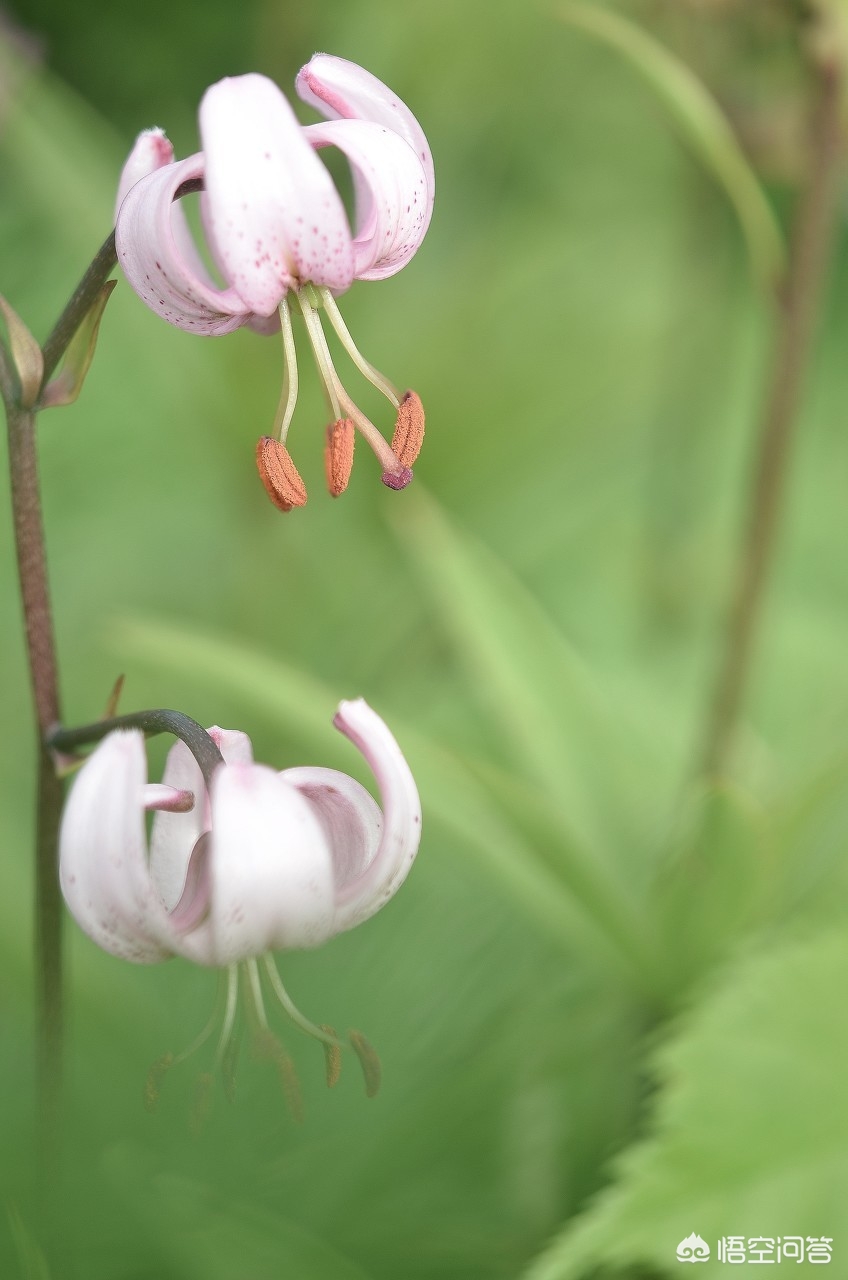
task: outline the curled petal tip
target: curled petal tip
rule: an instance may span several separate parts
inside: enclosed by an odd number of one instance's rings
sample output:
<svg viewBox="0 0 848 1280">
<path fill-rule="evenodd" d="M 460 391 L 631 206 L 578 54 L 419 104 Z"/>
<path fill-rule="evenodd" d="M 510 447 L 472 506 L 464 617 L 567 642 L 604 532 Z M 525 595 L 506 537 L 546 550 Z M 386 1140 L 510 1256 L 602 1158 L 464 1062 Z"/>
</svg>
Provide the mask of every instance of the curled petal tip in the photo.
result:
<svg viewBox="0 0 848 1280">
<path fill-rule="evenodd" d="M 397 742 L 384 722 L 362 698 L 341 702 L 334 718 L 334 724 L 362 753 L 374 773 L 380 793 L 383 815 L 377 850 L 364 871 L 341 885 L 337 897 L 336 924 L 338 930 L 349 929 L 374 914 L 391 898 L 403 882 L 416 856 L 421 836 L 421 808 L 417 789 L 410 769 Z"/>
<path fill-rule="evenodd" d="M 281 511 L 288 512 L 293 508 L 305 505 L 307 498 L 306 488 L 285 446 L 279 441 L 270 437 L 261 437 L 257 444 L 256 451 L 257 468 L 264 487 L 273 504 Z"/>
<path fill-rule="evenodd" d="M 116 216 L 127 193 L 138 181 L 173 161 L 174 155 L 173 146 L 161 128 L 155 127 L 146 130 L 139 134 L 121 173 L 115 207 Z"/>
</svg>

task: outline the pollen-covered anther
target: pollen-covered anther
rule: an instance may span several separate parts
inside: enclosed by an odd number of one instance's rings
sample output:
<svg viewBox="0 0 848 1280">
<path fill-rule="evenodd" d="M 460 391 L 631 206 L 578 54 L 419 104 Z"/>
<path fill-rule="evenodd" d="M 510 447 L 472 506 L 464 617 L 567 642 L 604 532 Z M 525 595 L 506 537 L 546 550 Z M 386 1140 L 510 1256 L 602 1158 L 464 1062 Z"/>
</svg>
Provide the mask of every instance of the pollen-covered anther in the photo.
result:
<svg viewBox="0 0 848 1280">
<path fill-rule="evenodd" d="M 281 511 L 288 512 L 293 508 L 305 505 L 307 498 L 305 485 L 286 448 L 280 441 L 270 437 L 261 437 L 257 444 L 256 451 L 256 461 L 260 477 L 267 493 L 273 504 Z"/>
<path fill-rule="evenodd" d="M 381 1063 L 376 1051 L 363 1034 L 355 1029 L 348 1032 L 348 1040 L 359 1060 L 365 1085 L 366 1097 L 371 1098 L 377 1095 L 380 1087 L 382 1074 Z"/>
<path fill-rule="evenodd" d="M 348 418 L 334 421 L 327 429 L 327 442 L 325 448 L 325 467 L 327 484 L 330 494 L 334 497 L 340 496 L 347 488 L 352 468 L 354 456 L 355 432 L 354 423 Z"/>
<path fill-rule="evenodd" d="M 425 424 L 425 414 L 420 397 L 413 390 L 408 390 L 399 404 L 391 447 L 401 464 L 407 468 L 412 467 L 420 452 L 424 438 Z"/>
<path fill-rule="evenodd" d="M 162 1083 L 166 1074 L 175 1061 L 173 1053 L 167 1052 L 154 1062 L 149 1069 L 145 1084 L 143 1098 L 145 1110 L 152 1113 L 158 1105 Z"/>
<path fill-rule="evenodd" d="M 341 1045 L 338 1041 L 334 1028 L 326 1024 L 320 1024 L 320 1030 L 333 1038 L 333 1043 L 325 1041 L 323 1045 L 325 1057 L 326 1081 L 328 1088 L 332 1088 L 337 1084 L 340 1077 L 342 1064 Z"/>
</svg>

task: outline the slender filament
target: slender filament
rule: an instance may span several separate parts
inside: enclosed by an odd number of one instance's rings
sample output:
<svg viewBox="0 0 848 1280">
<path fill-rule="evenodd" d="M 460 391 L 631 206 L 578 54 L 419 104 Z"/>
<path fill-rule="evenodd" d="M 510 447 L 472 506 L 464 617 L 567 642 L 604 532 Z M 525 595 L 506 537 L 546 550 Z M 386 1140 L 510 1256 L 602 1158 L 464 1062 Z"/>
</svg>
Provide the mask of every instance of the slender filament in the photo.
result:
<svg viewBox="0 0 848 1280">
<path fill-rule="evenodd" d="M 327 1044 L 341 1046 L 342 1042 L 335 1037 L 324 1031 L 304 1016 L 296 1007 L 286 991 L 270 953 L 262 958 L 274 992 L 283 1008 L 293 1023 L 310 1036 Z"/>
<path fill-rule="evenodd" d="M 361 354 L 351 335 L 329 288 L 323 287 L 316 290 L 336 334 L 354 364 L 368 381 L 378 390 L 390 400 L 396 410 L 399 408 L 401 397 L 394 385 Z"/>
<path fill-rule="evenodd" d="M 396 473 L 401 469 L 401 464 L 388 443 L 376 428 L 349 397 L 335 369 L 318 314 L 303 293 L 297 295 L 318 367 L 325 385 L 335 420 L 345 416 L 350 418 L 368 443 L 385 471 Z"/>
<path fill-rule="evenodd" d="M 284 445 L 294 413 L 298 394 L 298 374 L 295 343 L 289 306 L 286 297 L 280 301 L 279 310 L 284 356 L 284 374 L 281 395 L 276 415 L 274 429 L 280 440 Z"/>
<path fill-rule="evenodd" d="M 260 1026 L 263 1031 L 268 1031 L 268 1022 L 263 1001 L 260 978 L 257 963 L 255 957 L 244 961 L 244 967 L 247 977 L 253 1005 Z"/>
<path fill-rule="evenodd" d="M 338 391 L 341 385 L 332 363 L 330 353 L 317 314 L 301 291 L 297 295 L 315 358 L 328 399 L 333 420 L 337 420 L 342 417 L 339 401 Z"/>
<path fill-rule="evenodd" d="M 237 965 L 229 965 L 227 972 L 227 980 L 226 999 L 223 1023 L 215 1055 L 215 1066 L 220 1066 L 233 1033 L 236 1013 L 238 992 L 238 970 Z"/>
<path fill-rule="evenodd" d="M 219 971 L 218 995 L 211 1015 L 205 1026 L 194 1040 L 174 1058 L 172 1065 L 178 1065 L 185 1061 L 203 1046 L 212 1034 L 219 1022 L 221 998 L 225 980 L 223 972 Z"/>
</svg>

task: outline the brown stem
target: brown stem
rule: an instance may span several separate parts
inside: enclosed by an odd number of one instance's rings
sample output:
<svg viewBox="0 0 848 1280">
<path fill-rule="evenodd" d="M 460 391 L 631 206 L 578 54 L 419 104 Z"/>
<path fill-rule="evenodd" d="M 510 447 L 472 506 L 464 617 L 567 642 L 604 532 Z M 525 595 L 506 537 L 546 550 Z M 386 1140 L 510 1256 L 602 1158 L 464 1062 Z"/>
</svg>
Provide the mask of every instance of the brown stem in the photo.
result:
<svg viewBox="0 0 848 1280">
<path fill-rule="evenodd" d="M 20 408 L 13 397 L 11 374 L 5 361 L 0 382 L 6 407 L 14 532 L 38 741 L 35 889 L 36 903 L 37 1061 L 40 1142 L 43 1171 L 48 1179 L 56 1156 L 61 1072 L 62 1004 L 61 950 L 62 913 L 57 871 L 57 836 L 62 803 L 62 787 L 45 741 L 46 732 L 60 719 L 58 680 L 48 586 L 36 457 L 34 412 Z"/>
<path fill-rule="evenodd" d="M 701 755 L 701 769 L 706 775 L 716 776 L 725 769 L 749 673 L 754 641 L 773 555 L 792 442 L 822 298 L 826 266 L 830 257 L 837 205 L 838 173 L 841 150 L 840 105 L 842 82 L 841 68 L 834 60 L 818 65 L 818 101 L 813 121 L 809 177 L 797 211 L 781 308 L 777 317 L 772 356 L 748 509 L 749 514 L 718 674 L 709 711 Z"/>
</svg>

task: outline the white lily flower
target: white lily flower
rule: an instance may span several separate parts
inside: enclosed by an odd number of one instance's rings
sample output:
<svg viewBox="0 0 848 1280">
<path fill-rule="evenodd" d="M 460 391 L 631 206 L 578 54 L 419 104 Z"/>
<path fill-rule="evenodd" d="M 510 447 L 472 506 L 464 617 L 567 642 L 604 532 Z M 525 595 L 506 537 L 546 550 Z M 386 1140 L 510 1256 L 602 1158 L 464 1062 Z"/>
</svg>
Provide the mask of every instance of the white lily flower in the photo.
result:
<svg viewBox="0 0 848 1280">
<path fill-rule="evenodd" d="M 342 703 L 333 722 L 361 751 L 376 775 L 384 812 L 357 781 L 333 769 L 306 767 L 277 771 L 253 761 L 250 740 L 243 732 L 209 729 L 224 758 L 207 789 L 200 769 L 186 746 L 178 741 L 169 753 L 162 784 L 148 784 L 143 734 L 138 729 L 111 732 L 90 756 L 78 774 L 64 811 L 60 839 L 60 879 L 67 906 L 83 930 L 103 949 L 131 961 L 149 964 L 176 954 L 203 965 L 226 967 L 273 950 L 314 947 L 369 918 L 395 894 L 409 871 L 420 843 L 421 815 L 417 790 L 407 763 L 385 723 L 362 699 Z M 148 852 L 144 818 L 147 808 L 157 809 Z"/>
<path fill-rule="evenodd" d="M 335 497 L 346 487 L 352 456 L 354 427 L 365 437 L 382 465 L 384 482 L 394 489 L 406 486 L 423 436 L 424 416 L 418 396 L 400 392 L 360 355 L 333 300 L 356 280 L 379 280 L 397 273 L 418 250 L 429 224 L 434 200 L 434 166 L 423 131 L 410 110 L 378 79 L 351 61 L 318 53 L 296 78 L 298 95 L 331 120 L 303 127 L 278 87 L 256 73 L 222 80 L 207 90 L 200 107 L 201 152 L 177 163 L 162 130 L 148 130 L 139 137 L 121 175 L 116 210 L 117 258 L 130 284 L 146 304 L 169 323 L 197 334 L 221 335 L 247 324 L 265 334 L 282 328 L 286 376 L 273 436 L 260 443 L 259 472 L 274 503 L 285 511 L 306 501 L 305 489 L 284 447 L 297 396 L 297 366 L 288 297 L 293 294 L 301 310 L 332 415 L 327 452 L 327 483 Z M 322 309 L 360 372 L 391 400 L 398 418 L 391 447 L 348 395 L 334 366 L 319 318 Z M 177 196 L 188 182 L 202 188 L 201 219 L 208 248 L 224 282 L 222 288 L 213 280 L 195 246 Z M 357 202 L 353 230 L 339 194 L 315 151 L 336 146 L 350 162 Z"/>
</svg>

